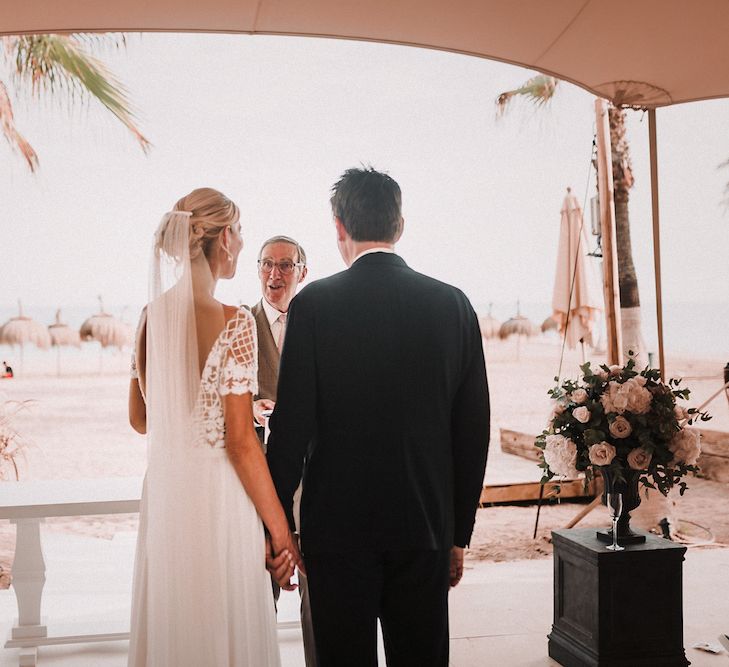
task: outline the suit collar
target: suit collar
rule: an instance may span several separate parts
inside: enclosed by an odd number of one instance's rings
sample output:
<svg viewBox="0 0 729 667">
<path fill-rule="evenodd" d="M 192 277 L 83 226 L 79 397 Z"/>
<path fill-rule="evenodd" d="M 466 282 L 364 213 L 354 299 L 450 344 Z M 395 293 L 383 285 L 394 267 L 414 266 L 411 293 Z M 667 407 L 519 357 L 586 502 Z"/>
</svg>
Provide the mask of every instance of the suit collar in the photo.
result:
<svg viewBox="0 0 729 667">
<path fill-rule="evenodd" d="M 350 269 L 370 266 L 383 265 L 407 267 L 407 265 L 403 258 L 394 253 L 384 252 L 376 252 L 372 253 L 369 253 L 360 257 L 351 265 Z"/>
</svg>

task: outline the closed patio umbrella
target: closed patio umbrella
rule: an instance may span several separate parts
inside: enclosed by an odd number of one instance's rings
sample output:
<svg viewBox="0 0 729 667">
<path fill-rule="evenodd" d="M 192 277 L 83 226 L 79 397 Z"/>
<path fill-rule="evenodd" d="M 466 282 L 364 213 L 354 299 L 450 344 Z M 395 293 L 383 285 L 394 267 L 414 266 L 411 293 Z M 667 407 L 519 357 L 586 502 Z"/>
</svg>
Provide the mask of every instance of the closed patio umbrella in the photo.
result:
<svg viewBox="0 0 729 667">
<path fill-rule="evenodd" d="M 552 317 L 557 324 L 558 331 L 564 336 L 569 347 L 574 350 L 578 342 L 592 344 L 592 334 L 597 315 L 602 309 L 600 294 L 597 287 L 592 265 L 587 262 L 586 257 L 588 247 L 582 212 L 578 201 L 568 187 L 561 211 L 560 230 L 552 305 L 553 309 Z"/>
</svg>

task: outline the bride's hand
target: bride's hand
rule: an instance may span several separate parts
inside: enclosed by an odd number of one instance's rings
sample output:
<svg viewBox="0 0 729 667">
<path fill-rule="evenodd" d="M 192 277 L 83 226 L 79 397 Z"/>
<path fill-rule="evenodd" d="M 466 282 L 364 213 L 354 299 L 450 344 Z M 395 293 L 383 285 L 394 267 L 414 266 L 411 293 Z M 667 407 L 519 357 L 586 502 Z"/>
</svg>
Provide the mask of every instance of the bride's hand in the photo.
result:
<svg viewBox="0 0 729 667">
<path fill-rule="evenodd" d="M 297 586 L 289 582 L 295 571 L 294 559 L 289 551 L 285 549 L 279 552 L 274 557 L 271 541 L 268 535 L 265 540 L 266 552 L 266 568 L 270 573 L 273 578 L 283 590 L 294 590 Z"/>
<path fill-rule="evenodd" d="M 295 567 L 299 567 L 302 573 L 306 574 L 304 563 L 298 545 L 298 535 L 288 531 L 277 539 L 267 537 L 266 544 L 267 553 L 266 558 L 266 566 L 283 590 L 294 590 L 297 585 L 291 584 L 290 579 L 294 572 Z"/>
</svg>

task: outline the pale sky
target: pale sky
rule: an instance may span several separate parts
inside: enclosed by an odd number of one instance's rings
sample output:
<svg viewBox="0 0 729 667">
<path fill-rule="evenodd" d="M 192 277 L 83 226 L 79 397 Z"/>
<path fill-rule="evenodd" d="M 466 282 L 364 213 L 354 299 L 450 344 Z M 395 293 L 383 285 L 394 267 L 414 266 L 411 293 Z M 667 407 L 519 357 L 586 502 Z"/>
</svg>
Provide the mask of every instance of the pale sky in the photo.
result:
<svg viewBox="0 0 729 667">
<path fill-rule="evenodd" d="M 95 307 L 99 292 L 113 308 L 145 302 L 148 256 L 154 229 L 161 215 L 193 187 L 212 185 L 240 204 L 245 245 L 235 279 L 220 286 L 219 297 L 231 303 L 252 303 L 260 296 L 254 261 L 262 239 L 281 233 L 297 237 L 309 255 L 309 281 L 341 270 L 328 201 L 330 188 L 344 169 L 364 163 L 389 172 L 401 184 L 406 227 L 398 250 L 413 267 L 463 288 L 475 305 L 497 302 L 504 318 L 514 313 L 516 301 L 550 303 L 561 207 L 566 186 L 571 186 L 581 202 L 595 191 L 589 163 L 594 126 L 593 96 L 564 83 L 550 108 L 540 112 L 521 102 L 504 119 L 496 120 L 494 101 L 499 92 L 522 84 L 532 73 L 520 68 L 461 55 L 399 46 L 287 37 L 149 34 L 130 37 L 127 49 L 100 54 L 128 88 L 139 113 L 141 128 L 155 146 L 146 157 L 125 129 L 92 104 L 69 113 L 65 103 L 31 104 L 26 98 L 16 101 L 16 123 L 40 154 L 41 170 L 36 176 L 0 141 L 0 234 L 2 250 L 0 305 L 5 312 L 19 297 L 29 306 Z M 729 168 L 717 168 L 729 155 L 729 100 L 688 104 L 657 111 L 665 300 L 670 303 L 697 301 L 729 305 L 729 220 L 722 201 Z M 633 246 L 643 301 L 654 299 L 648 158 L 647 117 L 635 111 L 628 120 L 636 184 L 631 196 Z"/>
</svg>

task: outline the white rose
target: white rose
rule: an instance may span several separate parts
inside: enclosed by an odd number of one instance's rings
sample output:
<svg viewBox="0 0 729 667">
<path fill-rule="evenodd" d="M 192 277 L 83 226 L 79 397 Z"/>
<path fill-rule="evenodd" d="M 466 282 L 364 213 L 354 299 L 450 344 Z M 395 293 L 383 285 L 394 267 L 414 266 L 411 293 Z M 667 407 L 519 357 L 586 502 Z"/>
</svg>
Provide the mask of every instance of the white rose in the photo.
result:
<svg viewBox="0 0 729 667">
<path fill-rule="evenodd" d="M 636 470 L 647 470 L 653 455 L 642 447 L 638 447 L 630 451 L 627 457 L 627 462 L 630 468 Z"/>
<path fill-rule="evenodd" d="M 590 412 L 587 407 L 581 406 L 574 409 L 572 413 L 575 419 L 581 423 L 585 424 L 589 421 L 591 416 Z"/>
<path fill-rule="evenodd" d="M 578 473 L 575 467 L 577 456 L 577 448 L 574 442 L 559 434 L 553 434 L 547 436 L 545 440 L 545 447 L 543 451 L 544 460 L 555 475 L 569 477 L 576 477 Z"/>
<path fill-rule="evenodd" d="M 590 447 L 588 453 L 589 459 L 592 464 L 601 466 L 610 465 L 616 454 L 616 448 L 612 445 L 604 441 L 603 441 Z"/>
<path fill-rule="evenodd" d="M 674 414 L 677 420 L 680 421 L 688 419 L 689 415 L 687 409 L 681 406 L 677 405 L 674 408 Z"/>
<path fill-rule="evenodd" d="M 646 414 L 650 409 L 652 401 L 652 396 L 649 390 L 641 386 L 636 382 L 631 382 L 628 396 L 627 409 L 634 414 Z"/>
<path fill-rule="evenodd" d="M 634 380 L 639 386 L 644 387 L 647 382 L 647 378 L 641 375 L 637 375 L 639 376 L 635 376 Z"/>
<path fill-rule="evenodd" d="M 620 375 L 622 371 L 622 367 L 619 365 L 611 365 L 609 368 L 609 375 L 612 377 L 616 377 Z"/>
<path fill-rule="evenodd" d="M 600 399 L 606 413 L 614 412 L 620 414 L 624 412 L 628 405 L 628 396 L 630 388 L 615 381 L 610 381 Z"/>
<path fill-rule="evenodd" d="M 613 404 L 616 408 L 616 412 L 620 413 L 624 412 L 628 405 L 628 397 L 626 393 L 622 392 L 616 395 L 613 399 Z"/>
<path fill-rule="evenodd" d="M 609 426 L 609 432 L 616 438 L 623 439 L 628 437 L 632 432 L 632 428 L 628 420 L 621 416 L 617 416 Z"/>
<path fill-rule="evenodd" d="M 547 424 L 550 428 L 554 419 L 565 412 L 566 406 L 560 401 L 554 401 L 552 407 L 552 409 L 548 418 Z"/>
<path fill-rule="evenodd" d="M 698 431 L 694 429 L 683 429 L 676 433 L 668 445 L 669 449 L 674 455 L 673 463 L 684 463 L 688 465 L 693 465 L 697 462 L 701 452 L 700 443 L 700 436 Z"/>
<path fill-rule="evenodd" d="M 586 390 L 582 388 L 579 388 L 571 393 L 571 400 L 577 404 L 581 404 L 585 402 L 588 398 L 588 394 Z"/>
</svg>

